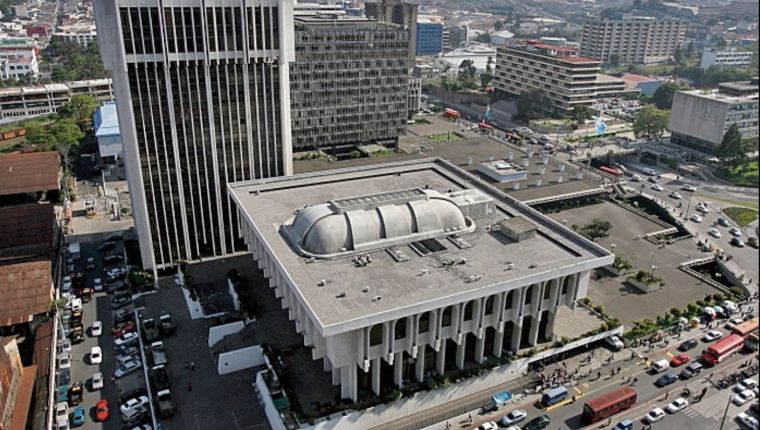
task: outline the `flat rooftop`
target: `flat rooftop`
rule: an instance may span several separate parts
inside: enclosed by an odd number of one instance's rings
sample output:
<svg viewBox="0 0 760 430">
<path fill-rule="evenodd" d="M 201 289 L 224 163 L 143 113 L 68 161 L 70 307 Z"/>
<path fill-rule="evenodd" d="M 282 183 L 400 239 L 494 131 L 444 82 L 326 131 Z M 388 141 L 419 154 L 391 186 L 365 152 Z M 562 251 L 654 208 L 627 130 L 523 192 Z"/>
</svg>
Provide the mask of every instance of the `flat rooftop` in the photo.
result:
<svg viewBox="0 0 760 430">
<path fill-rule="evenodd" d="M 607 251 L 505 194 L 476 177 L 441 159 L 430 159 L 379 164 L 255 181 L 230 184 L 228 189 L 247 219 L 279 263 L 279 269 L 296 289 L 326 336 L 410 313 L 422 304 L 434 308 L 464 301 L 495 292 L 610 264 L 613 258 Z M 292 230 L 300 229 L 293 221 L 301 211 L 312 213 L 333 208 L 332 219 L 340 220 L 338 209 L 350 211 L 342 202 L 358 202 L 362 208 L 362 225 L 369 225 L 365 217 L 381 214 L 381 219 L 403 207 L 396 198 L 404 194 L 419 198 L 415 189 L 449 198 L 464 190 L 470 190 L 492 203 L 488 212 L 467 210 L 467 229 L 443 233 L 433 238 L 435 251 L 427 254 L 416 251 L 411 243 L 397 240 L 390 246 L 372 247 L 330 258 L 310 258 L 297 251 L 292 241 Z M 491 225 L 518 216 L 537 226 L 537 236 L 514 242 Z M 365 264 L 355 261 L 369 255 L 371 261 Z M 346 213 L 352 223 L 360 217 Z M 420 201 L 414 201 L 408 205 L 416 209 Z M 391 254 L 399 250 L 404 258 Z"/>
</svg>

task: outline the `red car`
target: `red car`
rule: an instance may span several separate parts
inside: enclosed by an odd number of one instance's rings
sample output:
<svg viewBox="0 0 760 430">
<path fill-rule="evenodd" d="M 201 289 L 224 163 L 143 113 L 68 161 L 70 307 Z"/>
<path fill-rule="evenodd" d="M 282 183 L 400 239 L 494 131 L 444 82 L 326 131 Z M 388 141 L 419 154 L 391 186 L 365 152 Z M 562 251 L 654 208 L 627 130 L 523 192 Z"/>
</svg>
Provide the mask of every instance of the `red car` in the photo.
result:
<svg viewBox="0 0 760 430">
<path fill-rule="evenodd" d="M 108 404 L 107 400 L 103 399 L 97 402 L 95 409 L 96 420 L 100 422 L 106 421 L 109 417 L 109 413 Z"/>
<path fill-rule="evenodd" d="M 136 331 L 136 327 L 133 321 L 117 324 L 112 330 L 113 335 L 118 338 L 122 336 L 127 333 Z"/>
<path fill-rule="evenodd" d="M 671 367 L 676 367 L 686 363 L 690 361 L 690 357 L 688 354 L 684 353 L 680 353 L 672 358 L 670 362 Z"/>
</svg>

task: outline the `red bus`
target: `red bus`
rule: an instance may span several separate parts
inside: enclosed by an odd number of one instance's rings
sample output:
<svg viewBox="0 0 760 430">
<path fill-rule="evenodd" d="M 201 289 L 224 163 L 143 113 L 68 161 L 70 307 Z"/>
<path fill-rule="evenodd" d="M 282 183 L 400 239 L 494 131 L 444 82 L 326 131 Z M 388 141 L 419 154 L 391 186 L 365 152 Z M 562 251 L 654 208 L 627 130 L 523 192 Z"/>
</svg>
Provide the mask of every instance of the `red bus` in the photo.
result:
<svg viewBox="0 0 760 430">
<path fill-rule="evenodd" d="M 590 400 L 585 403 L 583 411 L 583 417 L 587 422 L 592 423 L 612 416 L 620 412 L 633 406 L 637 400 L 637 393 L 631 386 L 624 386 L 613 391 Z"/>
<path fill-rule="evenodd" d="M 746 338 L 750 334 L 758 330 L 759 317 L 754 318 L 749 320 L 741 323 L 735 326 L 732 330 L 733 333 Z"/>
<path fill-rule="evenodd" d="M 478 124 L 480 131 L 485 133 L 486 132 L 493 132 L 494 128 L 494 127 L 484 122 L 482 122 Z"/>
<path fill-rule="evenodd" d="M 456 120 L 460 118 L 461 114 L 457 111 L 453 109 L 448 108 L 444 108 L 444 116 L 449 119 Z"/>
<path fill-rule="evenodd" d="M 708 347 L 702 354 L 702 362 L 708 366 L 713 366 L 719 363 L 735 353 L 741 350 L 744 344 L 744 338 L 741 336 L 736 334 L 732 334 Z"/>
<path fill-rule="evenodd" d="M 609 175 L 613 176 L 617 178 L 620 178 L 624 176 L 623 172 L 617 169 L 610 167 L 606 166 L 603 166 L 599 167 L 599 170 Z"/>
</svg>

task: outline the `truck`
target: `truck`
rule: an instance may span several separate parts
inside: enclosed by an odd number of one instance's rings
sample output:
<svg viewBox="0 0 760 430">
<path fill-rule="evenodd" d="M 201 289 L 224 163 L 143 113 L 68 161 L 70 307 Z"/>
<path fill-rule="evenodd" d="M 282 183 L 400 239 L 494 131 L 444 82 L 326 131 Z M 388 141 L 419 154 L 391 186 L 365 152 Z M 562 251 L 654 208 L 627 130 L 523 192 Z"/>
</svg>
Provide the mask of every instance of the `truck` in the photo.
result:
<svg viewBox="0 0 760 430">
<path fill-rule="evenodd" d="M 175 404 L 173 400 L 173 397 L 169 389 L 164 389 L 157 392 L 156 396 L 156 400 L 158 404 L 158 413 L 161 418 L 167 418 L 173 416 L 176 410 Z"/>
<path fill-rule="evenodd" d="M 162 335 L 167 336 L 172 335 L 176 332 L 176 327 L 174 323 L 170 314 L 166 313 L 160 315 L 159 320 L 160 323 L 159 328 Z"/>
<path fill-rule="evenodd" d="M 168 360 L 167 361 L 166 351 L 164 347 L 163 342 L 157 341 L 152 343 L 150 348 L 153 360 L 155 366 L 167 364 Z"/>
<path fill-rule="evenodd" d="M 153 366 L 150 370 L 150 377 L 153 387 L 156 392 L 170 388 L 170 379 L 169 374 L 167 370 L 164 365 Z"/>
<path fill-rule="evenodd" d="M 150 318 L 142 321 L 142 331 L 146 342 L 153 342 L 159 339 L 159 328 L 154 319 Z"/>
</svg>

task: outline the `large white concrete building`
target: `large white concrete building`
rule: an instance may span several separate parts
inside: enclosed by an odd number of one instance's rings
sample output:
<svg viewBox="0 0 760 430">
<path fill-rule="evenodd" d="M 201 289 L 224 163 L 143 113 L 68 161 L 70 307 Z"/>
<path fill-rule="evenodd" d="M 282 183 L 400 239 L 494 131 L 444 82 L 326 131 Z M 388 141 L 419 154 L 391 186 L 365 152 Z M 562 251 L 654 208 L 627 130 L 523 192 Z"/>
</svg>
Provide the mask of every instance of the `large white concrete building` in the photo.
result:
<svg viewBox="0 0 760 430">
<path fill-rule="evenodd" d="M 754 55 L 752 51 L 744 51 L 729 49 L 721 50 L 714 48 L 709 48 L 704 50 L 700 63 L 700 68 L 707 69 L 713 66 L 742 67 L 749 67 L 753 56 Z"/>
<path fill-rule="evenodd" d="M 437 159 L 390 163 L 230 184 L 229 188 L 240 215 L 242 234 L 255 260 L 312 352 L 312 358 L 323 362 L 335 385 L 340 385 L 342 398 L 357 400 L 359 391 L 381 392 L 383 387 L 401 387 L 404 380 L 422 381 L 429 375 L 498 356 L 552 341 L 558 314 L 575 307 L 577 299 L 586 296 L 591 270 L 613 263 L 612 254 L 444 160 Z"/>
<path fill-rule="evenodd" d="M 292 169 L 292 153 L 290 117 L 289 64 L 293 58 L 293 0 L 160 0 L 135 1 L 117 0 L 94 2 L 99 46 L 106 68 L 112 72 L 136 231 L 139 238 L 143 266 L 152 270 L 174 266 L 178 260 L 191 261 L 236 253 L 245 249 L 239 237 L 237 213 L 227 194 L 226 184 L 230 182 L 290 174 Z"/>
<path fill-rule="evenodd" d="M 629 17 L 621 20 L 599 19 L 589 19 L 584 22 L 582 27 L 580 47 L 581 55 L 593 58 L 608 63 L 616 56 L 619 62 L 624 64 L 637 63 L 657 63 L 666 61 L 672 57 L 679 46 L 683 45 L 688 23 L 680 19 L 641 17 Z"/>
<path fill-rule="evenodd" d="M 74 96 L 80 94 L 88 94 L 93 96 L 98 103 L 112 101 L 114 97 L 111 79 L 99 79 L 95 80 L 70 81 L 62 83 L 0 89 L 0 124 L 18 121 L 35 117 L 56 113 L 59 107 L 70 100 Z"/>
</svg>

